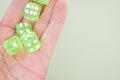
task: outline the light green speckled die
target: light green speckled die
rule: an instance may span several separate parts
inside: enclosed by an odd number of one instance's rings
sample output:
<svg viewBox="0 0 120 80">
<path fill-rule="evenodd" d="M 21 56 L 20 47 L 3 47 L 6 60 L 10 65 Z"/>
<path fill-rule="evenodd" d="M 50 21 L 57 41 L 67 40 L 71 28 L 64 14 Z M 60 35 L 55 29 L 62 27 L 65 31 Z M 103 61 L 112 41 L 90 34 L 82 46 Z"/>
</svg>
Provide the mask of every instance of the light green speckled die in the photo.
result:
<svg viewBox="0 0 120 80">
<path fill-rule="evenodd" d="M 32 0 L 35 2 L 46 5 L 49 3 L 49 0 Z"/>
<path fill-rule="evenodd" d="M 32 31 L 32 25 L 30 23 L 26 22 L 22 22 L 16 25 L 16 32 L 18 36 L 20 36 L 24 34 L 24 33 L 28 33 L 28 32 Z"/>
<path fill-rule="evenodd" d="M 16 54 L 22 50 L 23 48 L 22 42 L 21 41 L 19 37 L 15 36 L 13 36 L 13 37 L 7 40 L 3 43 L 3 45 L 5 49 L 8 54 L 8 55 L 12 56 Z"/>
<path fill-rule="evenodd" d="M 28 53 L 32 53 L 38 51 L 40 49 L 41 45 L 41 43 L 39 39 L 36 34 L 37 33 L 31 32 L 27 33 L 24 34 L 20 37 L 22 42 Z"/>
<path fill-rule="evenodd" d="M 42 9 L 40 5 L 37 4 L 32 2 L 28 2 L 25 7 L 24 12 L 24 18 L 31 19 L 29 20 L 37 21 L 39 19 L 40 15 Z"/>
</svg>

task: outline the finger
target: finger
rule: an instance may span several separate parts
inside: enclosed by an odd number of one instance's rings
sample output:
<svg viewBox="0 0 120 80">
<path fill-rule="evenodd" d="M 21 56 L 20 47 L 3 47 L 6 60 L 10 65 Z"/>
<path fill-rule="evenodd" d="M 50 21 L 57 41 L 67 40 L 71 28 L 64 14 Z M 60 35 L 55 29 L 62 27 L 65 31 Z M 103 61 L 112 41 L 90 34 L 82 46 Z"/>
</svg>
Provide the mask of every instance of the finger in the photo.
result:
<svg viewBox="0 0 120 80">
<path fill-rule="evenodd" d="M 34 31 L 38 34 L 39 38 L 47 27 L 49 23 L 53 10 L 54 6 L 56 2 L 56 0 L 51 0 L 49 4 L 45 7 L 45 9 L 42 14 L 41 17 L 37 23 L 35 24 L 34 29 Z"/>
<path fill-rule="evenodd" d="M 23 16 L 23 12 L 25 4 L 30 0 L 12 0 L 10 7 L 8 9 L 2 19 L 2 24 L 10 27 L 11 28 L 15 28 L 16 24 L 21 20 Z"/>
<path fill-rule="evenodd" d="M 40 60 L 41 58 L 42 62 L 44 62 L 44 66 L 43 66 L 46 71 L 47 69 L 49 64 L 50 58 L 51 56 L 55 45 L 60 33 L 64 22 L 66 17 L 67 9 L 67 5 L 65 1 L 63 0 L 58 0 L 55 5 L 53 13 L 51 19 L 50 23 L 48 27 L 45 31 L 41 38 L 42 43 L 42 47 L 39 52 L 37 52 L 40 56 Z M 43 54 L 40 54 L 41 53 Z"/>
<path fill-rule="evenodd" d="M 3 25 L 0 25 L 0 44 L 9 38 L 14 35 L 14 30 L 7 27 Z"/>
<path fill-rule="evenodd" d="M 41 55 L 40 59 L 44 61 L 41 62 L 44 62 L 44 68 L 47 70 L 44 72 L 48 72 L 47 71 L 49 64 L 52 53 L 55 46 L 56 42 L 57 41 L 61 31 L 63 25 L 66 17 L 67 9 L 67 5 L 65 1 L 66 0 L 58 0 L 55 5 L 53 13 L 51 19 L 50 23 L 48 27 L 43 34 L 41 39 L 42 43 L 42 47 L 39 53 L 38 51 L 39 54 L 40 52 L 43 53 L 38 55 Z M 46 74 L 47 73 L 43 74 L 46 75 Z"/>
<path fill-rule="evenodd" d="M 57 40 L 58 40 L 58 38 L 62 29 L 62 27 L 64 23 L 66 17 L 67 9 L 67 5 L 65 0 L 58 0 L 55 6 L 51 19 L 50 23 L 48 27 L 45 31 L 44 34 L 43 34 L 41 39 L 43 47 L 41 48 L 46 51 L 47 51 L 46 54 L 46 56 L 51 56 L 51 54 L 53 50 Z"/>
<path fill-rule="evenodd" d="M 51 19 L 51 20 L 48 27 L 45 31 L 44 34 L 43 34 L 41 39 L 43 43 L 45 43 L 50 42 L 51 44 L 51 42 L 54 43 L 56 42 L 59 36 L 62 29 L 62 27 L 65 21 L 67 12 L 67 5 L 65 0 L 58 0 L 58 1 L 55 6 Z"/>
</svg>

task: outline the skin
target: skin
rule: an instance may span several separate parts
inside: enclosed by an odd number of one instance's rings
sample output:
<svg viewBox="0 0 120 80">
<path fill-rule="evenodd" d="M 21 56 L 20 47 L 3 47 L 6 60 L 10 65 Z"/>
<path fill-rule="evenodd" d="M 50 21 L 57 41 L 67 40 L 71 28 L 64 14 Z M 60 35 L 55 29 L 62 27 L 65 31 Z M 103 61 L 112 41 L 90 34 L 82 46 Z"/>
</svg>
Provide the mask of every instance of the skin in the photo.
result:
<svg viewBox="0 0 120 80">
<path fill-rule="evenodd" d="M 23 12 L 25 5 L 29 0 L 12 0 L 12 2 L 10 6 L 0 22 L 0 80 L 45 80 L 48 69 L 49 64 L 52 53 L 58 39 L 64 23 L 65 21 L 67 10 L 67 5 L 65 0 L 50 0 L 50 2 L 45 8 L 40 18 L 37 22 L 33 22 L 25 19 L 23 17 Z M 18 54 L 14 56 L 8 56 L 3 47 L 2 43 L 6 40 L 15 35 L 15 27 L 17 23 L 21 22 L 22 21 L 27 21 L 32 23 L 33 25 L 34 23 L 34 31 L 36 32 L 40 39 L 42 43 L 42 47 L 39 51 L 34 53 L 35 54 L 29 54 L 24 50 L 22 51 Z"/>
</svg>

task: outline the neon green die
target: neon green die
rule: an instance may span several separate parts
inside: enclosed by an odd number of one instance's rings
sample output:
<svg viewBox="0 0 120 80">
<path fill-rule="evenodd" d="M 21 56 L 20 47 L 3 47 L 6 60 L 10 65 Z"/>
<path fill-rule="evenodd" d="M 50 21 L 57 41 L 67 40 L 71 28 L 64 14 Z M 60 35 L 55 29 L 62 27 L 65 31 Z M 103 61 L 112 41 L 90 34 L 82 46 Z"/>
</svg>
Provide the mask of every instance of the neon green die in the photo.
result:
<svg viewBox="0 0 120 80">
<path fill-rule="evenodd" d="M 41 10 L 41 6 L 35 3 L 31 2 L 30 2 L 26 4 L 24 11 L 24 17 L 31 20 L 36 21 L 38 20 L 42 9 Z"/>
<path fill-rule="evenodd" d="M 32 31 L 32 25 L 31 24 L 27 22 L 22 22 L 24 23 L 20 23 L 16 25 L 16 31 L 18 36 L 20 36 L 24 34 L 24 33 L 28 33 L 28 32 Z"/>
<path fill-rule="evenodd" d="M 13 37 L 4 42 L 3 45 L 5 49 L 9 56 L 10 55 L 11 56 L 16 54 L 22 50 L 23 48 L 22 42 L 20 41 L 19 37 L 15 36 L 13 36 Z"/>
<path fill-rule="evenodd" d="M 49 2 L 49 0 L 34 0 L 32 1 L 37 2 L 41 4 L 47 5 Z"/>
<path fill-rule="evenodd" d="M 24 46 L 26 49 L 28 53 L 32 53 L 38 51 L 40 49 L 41 45 L 41 43 L 38 37 L 37 37 L 36 33 L 32 32 L 28 32 L 30 33 L 23 34 L 21 37 L 21 41 L 22 41 Z"/>
</svg>

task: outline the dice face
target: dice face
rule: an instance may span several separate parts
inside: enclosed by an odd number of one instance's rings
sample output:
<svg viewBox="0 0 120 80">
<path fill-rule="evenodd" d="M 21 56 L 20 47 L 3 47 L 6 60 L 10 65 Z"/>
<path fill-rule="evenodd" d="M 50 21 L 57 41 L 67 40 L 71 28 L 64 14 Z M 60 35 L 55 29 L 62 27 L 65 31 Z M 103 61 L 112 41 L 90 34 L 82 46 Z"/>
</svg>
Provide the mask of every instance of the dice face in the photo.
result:
<svg viewBox="0 0 120 80">
<path fill-rule="evenodd" d="M 47 5 L 49 2 L 49 0 L 34 0 L 32 1 L 37 2 L 41 4 Z"/>
<path fill-rule="evenodd" d="M 31 2 L 30 2 L 26 4 L 24 11 L 24 17 L 31 20 L 36 21 L 38 20 L 41 12 L 41 6 L 35 3 Z"/>
<path fill-rule="evenodd" d="M 22 50 L 23 48 L 23 46 L 21 40 L 18 38 L 20 37 L 14 36 L 13 37 L 4 42 L 3 45 L 5 49 L 9 56 L 10 55 L 11 56 L 16 54 Z"/>
<path fill-rule="evenodd" d="M 37 36 L 34 32 L 30 32 L 26 34 L 23 34 L 21 37 L 21 41 L 22 41 L 24 46 L 26 49 L 28 53 L 32 53 L 38 51 L 39 50 L 41 46 L 41 42 L 39 40 Z"/>
<path fill-rule="evenodd" d="M 30 23 L 24 22 L 25 23 L 20 23 L 16 25 L 16 32 L 18 36 L 22 36 L 24 33 L 28 33 L 28 32 L 32 31 L 32 25 Z"/>
</svg>

